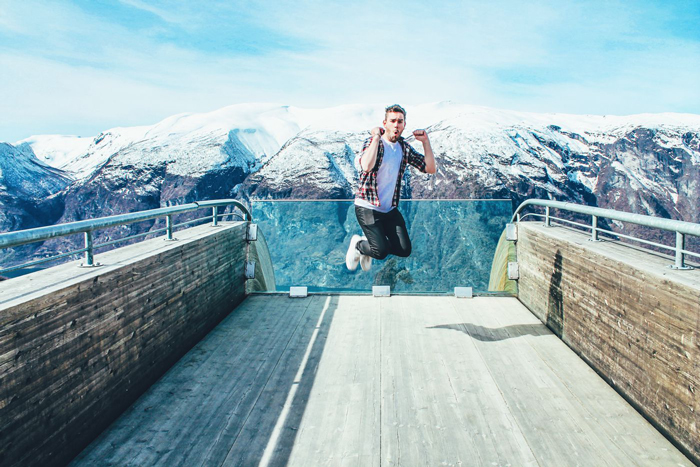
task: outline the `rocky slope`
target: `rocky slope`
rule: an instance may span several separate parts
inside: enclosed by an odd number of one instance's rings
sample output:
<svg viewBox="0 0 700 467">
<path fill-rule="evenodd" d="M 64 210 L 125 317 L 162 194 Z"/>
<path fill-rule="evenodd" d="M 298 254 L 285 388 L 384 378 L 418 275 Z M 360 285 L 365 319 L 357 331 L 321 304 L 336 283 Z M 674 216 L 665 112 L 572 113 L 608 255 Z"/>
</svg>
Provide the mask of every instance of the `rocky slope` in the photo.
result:
<svg viewBox="0 0 700 467">
<path fill-rule="evenodd" d="M 55 195 L 71 183 L 71 178 L 60 170 L 46 165 L 37 159 L 30 147 L 16 147 L 0 142 L 0 232 L 26 229 L 53 223 L 59 219 L 63 208 L 61 201 Z M 12 250 L 0 250 L 0 260 L 16 263 L 16 259 L 33 255 L 38 246 L 32 245 Z"/>
</svg>

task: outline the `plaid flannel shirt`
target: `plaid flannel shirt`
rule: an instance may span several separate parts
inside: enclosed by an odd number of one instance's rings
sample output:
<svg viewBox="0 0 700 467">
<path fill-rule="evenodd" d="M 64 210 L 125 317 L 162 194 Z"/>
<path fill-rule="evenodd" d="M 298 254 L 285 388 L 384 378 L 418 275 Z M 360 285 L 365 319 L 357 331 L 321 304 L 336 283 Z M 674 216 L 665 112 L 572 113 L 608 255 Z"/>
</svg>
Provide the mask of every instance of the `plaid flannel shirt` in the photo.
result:
<svg viewBox="0 0 700 467">
<path fill-rule="evenodd" d="M 357 196 L 376 206 L 380 205 L 378 195 L 377 176 L 379 168 L 381 165 L 384 153 L 384 146 L 380 140 L 376 161 L 374 167 L 367 171 L 361 169 Z M 411 165 L 424 173 L 426 172 L 426 164 L 423 155 L 419 153 L 400 136 L 398 141 L 402 148 L 402 158 L 392 201 L 392 207 L 397 207 L 399 202 L 401 183 L 407 164 Z M 371 143 L 372 136 L 364 142 L 362 151 L 360 154 L 360 159 Z"/>
</svg>

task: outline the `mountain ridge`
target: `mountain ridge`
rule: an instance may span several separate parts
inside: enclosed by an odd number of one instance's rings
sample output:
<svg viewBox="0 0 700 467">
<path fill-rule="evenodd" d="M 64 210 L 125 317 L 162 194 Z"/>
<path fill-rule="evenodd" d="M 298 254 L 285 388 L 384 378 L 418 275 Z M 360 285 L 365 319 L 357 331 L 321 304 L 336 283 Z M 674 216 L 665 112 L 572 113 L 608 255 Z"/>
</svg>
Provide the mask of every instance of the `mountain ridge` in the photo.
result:
<svg viewBox="0 0 700 467">
<path fill-rule="evenodd" d="M 355 104 L 325 109 L 307 109 L 271 104 L 239 104 L 203 114 L 178 114 L 151 126 L 109 129 L 89 141 L 76 137 L 36 136 L 20 141 L 16 153 L 30 152 L 68 182 L 45 197 L 53 201 L 46 204 L 27 193 L 14 192 L 14 203 L 30 201 L 36 204 L 34 225 L 44 218 L 62 222 L 206 199 L 234 197 L 241 199 L 351 199 L 358 180 L 357 155 L 371 127 L 382 124 L 382 106 Z M 403 182 L 403 195 L 415 198 L 512 199 L 514 204 L 531 197 L 561 200 L 695 222 L 700 222 L 697 206 L 700 199 L 700 114 L 642 114 L 624 117 L 517 112 L 441 102 L 408 108 L 406 140 L 422 153 L 422 146 L 409 134 L 413 128 L 427 128 L 438 164 L 438 173 L 432 177 L 408 169 Z M 42 254 L 68 246 L 69 240 L 57 239 L 46 243 L 31 254 Z M 636 228 L 613 225 L 619 231 L 634 232 Z M 23 222 L 8 222 L 0 228 L 21 226 Z M 137 233 L 154 227 L 145 225 L 130 232 Z M 109 239 L 120 233 L 106 232 Z"/>
</svg>

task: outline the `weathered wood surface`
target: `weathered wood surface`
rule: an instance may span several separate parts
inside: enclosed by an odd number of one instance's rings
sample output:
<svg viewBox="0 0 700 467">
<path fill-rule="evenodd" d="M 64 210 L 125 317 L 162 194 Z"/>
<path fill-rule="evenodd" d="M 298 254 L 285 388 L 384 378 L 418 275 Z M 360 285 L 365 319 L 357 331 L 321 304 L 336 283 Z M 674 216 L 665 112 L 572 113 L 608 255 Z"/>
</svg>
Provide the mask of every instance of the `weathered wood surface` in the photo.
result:
<svg viewBox="0 0 700 467">
<path fill-rule="evenodd" d="M 0 441 L 0 465 L 64 465 L 74 457 L 174 363 L 205 335 L 244 298 L 245 223 L 238 223 L 213 229 L 205 225 L 177 232 L 178 242 L 168 242 L 158 238 L 97 255 L 103 266 L 91 269 L 80 269 L 71 263 L 0 283 Z"/>
<path fill-rule="evenodd" d="M 700 463 L 700 408 L 698 396 L 700 385 L 700 270 L 682 271 L 670 269 L 671 260 L 610 242 L 590 242 L 587 235 L 558 227 L 549 228 L 533 223 L 519 223 L 518 230 L 517 254 L 520 269 L 519 298 L 523 303 L 635 405 L 686 450 L 696 461 Z"/>
<path fill-rule="evenodd" d="M 75 460 L 76 465 L 296 465 L 360 466 L 371 465 L 591 465 L 688 465 L 692 464 L 562 342 L 514 298 L 457 299 L 452 297 L 406 296 L 375 298 L 368 296 L 314 296 L 304 299 L 258 295 L 249 297 Z"/>
</svg>

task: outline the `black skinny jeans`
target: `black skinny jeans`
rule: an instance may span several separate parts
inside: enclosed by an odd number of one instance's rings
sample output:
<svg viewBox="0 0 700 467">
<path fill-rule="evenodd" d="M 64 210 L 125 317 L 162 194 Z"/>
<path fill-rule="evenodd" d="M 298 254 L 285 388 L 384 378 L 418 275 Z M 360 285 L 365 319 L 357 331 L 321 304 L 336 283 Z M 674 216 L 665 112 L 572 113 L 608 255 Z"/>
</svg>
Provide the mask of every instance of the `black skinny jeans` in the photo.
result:
<svg viewBox="0 0 700 467">
<path fill-rule="evenodd" d="M 356 217 L 368 241 L 358 242 L 357 248 L 363 255 L 367 255 L 380 260 L 384 259 L 390 254 L 402 257 L 408 257 L 411 253 L 411 243 L 403 217 L 397 208 L 385 213 L 355 205 Z"/>
</svg>

